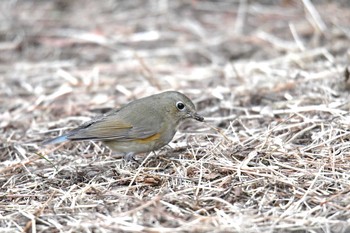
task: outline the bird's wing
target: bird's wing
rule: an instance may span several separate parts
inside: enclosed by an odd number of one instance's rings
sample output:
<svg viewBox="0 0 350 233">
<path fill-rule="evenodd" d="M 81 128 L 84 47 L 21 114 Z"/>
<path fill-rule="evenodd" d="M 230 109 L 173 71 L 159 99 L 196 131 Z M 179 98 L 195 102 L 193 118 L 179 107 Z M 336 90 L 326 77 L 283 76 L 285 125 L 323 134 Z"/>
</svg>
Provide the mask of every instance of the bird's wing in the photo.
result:
<svg viewBox="0 0 350 233">
<path fill-rule="evenodd" d="M 160 122 L 156 122 L 154 118 L 147 118 L 139 117 L 132 123 L 126 119 L 121 118 L 114 115 L 108 115 L 95 120 L 93 120 L 84 124 L 78 128 L 68 133 L 67 139 L 72 140 L 112 140 L 127 141 L 137 139 L 143 139 L 151 137 L 159 133 L 161 126 Z"/>
</svg>

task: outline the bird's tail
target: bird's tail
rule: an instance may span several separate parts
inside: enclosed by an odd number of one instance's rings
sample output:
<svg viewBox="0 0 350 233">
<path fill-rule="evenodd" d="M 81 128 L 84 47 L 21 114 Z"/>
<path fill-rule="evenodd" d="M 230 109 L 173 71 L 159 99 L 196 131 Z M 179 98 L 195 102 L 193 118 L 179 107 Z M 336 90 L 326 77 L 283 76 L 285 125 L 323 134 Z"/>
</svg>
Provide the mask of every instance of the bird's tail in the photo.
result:
<svg viewBox="0 0 350 233">
<path fill-rule="evenodd" d="M 65 142 L 69 140 L 67 137 L 69 135 L 64 135 L 54 138 L 46 140 L 42 142 L 42 145 L 55 144 Z"/>
</svg>

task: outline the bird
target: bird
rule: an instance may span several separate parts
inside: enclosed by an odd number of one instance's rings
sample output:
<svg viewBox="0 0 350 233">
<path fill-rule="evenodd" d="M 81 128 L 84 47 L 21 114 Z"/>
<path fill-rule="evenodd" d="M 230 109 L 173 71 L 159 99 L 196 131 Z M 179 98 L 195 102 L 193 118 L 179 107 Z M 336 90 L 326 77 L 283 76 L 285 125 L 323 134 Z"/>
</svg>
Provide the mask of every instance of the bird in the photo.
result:
<svg viewBox="0 0 350 233">
<path fill-rule="evenodd" d="M 101 141 L 114 152 L 122 154 L 127 161 L 134 160 L 134 155 L 154 151 L 159 149 L 168 144 L 173 138 L 180 123 L 184 120 L 190 118 L 202 122 L 204 121 L 204 117 L 198 114 L 192 101 L 185 95 L 177 91 L 167 91 L 161 93 L 135 100 L 118 109 L 113 110 L 105 114 L 99 116 L 60 136 L 43 141 L 43 145 L 55 144 L 70 141 Z"/>
</svg>

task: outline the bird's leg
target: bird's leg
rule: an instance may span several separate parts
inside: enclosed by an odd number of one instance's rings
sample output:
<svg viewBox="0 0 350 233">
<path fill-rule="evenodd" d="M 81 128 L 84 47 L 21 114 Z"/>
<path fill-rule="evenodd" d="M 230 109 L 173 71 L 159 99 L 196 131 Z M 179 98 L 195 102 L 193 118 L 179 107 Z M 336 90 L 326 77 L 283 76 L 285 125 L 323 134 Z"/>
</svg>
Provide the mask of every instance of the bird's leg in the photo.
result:
<svg viewBox="0 0 350 233">
<path fill-rule="evenodd" d="M 154 157 L 156 160 L 158 156 L 154 150 L 152 152 L 154 156 Z"/>
</svg>

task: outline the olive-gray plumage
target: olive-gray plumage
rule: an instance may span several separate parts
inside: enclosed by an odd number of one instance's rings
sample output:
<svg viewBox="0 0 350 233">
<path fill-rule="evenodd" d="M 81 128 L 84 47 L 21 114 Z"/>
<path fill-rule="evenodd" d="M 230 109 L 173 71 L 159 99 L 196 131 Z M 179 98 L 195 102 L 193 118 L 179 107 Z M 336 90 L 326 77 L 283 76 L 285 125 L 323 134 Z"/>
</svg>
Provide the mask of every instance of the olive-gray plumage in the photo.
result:
<svg viewBox="0 0 350 233">
<path fill-rule="evenodd" d="M 144 152 L 148 152 L 156 150 L 164 146 L 170 142 L 177 131 L 177 127 L 181 121 L 187 118 L 192 118 L 202 122 L 204 118 L 196 113 L 195 107 L 191 100 L 183 94 L 175 91 L 168 91 L 162 93 L 143 98 L 133 101 L 119 109 L 110 112 L 85 123 L 79 127 L 59 137 L 45 141 L 44 144 L 50 144 L 59 143 L 71 140 L 71 141 L 94 140 L 103 142 L 114 151 L 124 154 L 129 159 L 135 154 Z"/>
</svg>

